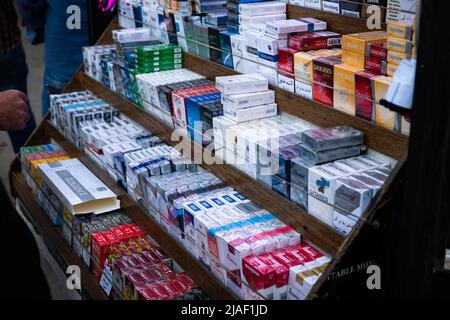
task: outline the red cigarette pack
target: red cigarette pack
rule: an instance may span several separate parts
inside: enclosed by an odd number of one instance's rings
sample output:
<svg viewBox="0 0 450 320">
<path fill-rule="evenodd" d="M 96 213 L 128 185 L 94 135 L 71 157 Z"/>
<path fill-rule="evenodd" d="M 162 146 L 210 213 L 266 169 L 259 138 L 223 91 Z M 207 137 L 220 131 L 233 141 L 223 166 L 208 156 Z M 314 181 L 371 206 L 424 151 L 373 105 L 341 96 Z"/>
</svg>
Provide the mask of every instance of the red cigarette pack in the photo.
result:
<svg viewBox="0 0 450 320">
<path fill-rule="evenodd" d="M 264 297 L 273 299 L 274 287 L 276 283 L 276 276 L 275 269 L 271 266 L 266 264 L 260 259 L 256 256 L 249 256 L 244 258 L 242 268 L 243 275 L 243 279 L 253 291 L 260 293 Z"/>
<path fill-rule="evenodd" d="M 278 57 L 279 61 L 278 62 L 278 66 L 279 70 L 284 71 L 291 74 L 294 74 L 294 54 L 300 51 L 291 48 L 287 47 L 288 48 L 279 48 L 278 51 Z"/>
<path fill-rule="evenodd" d="M 318 32 L 310 32 L 294 34 L 290 34 L 288 40 L 288 46 L 296 50 L 303 51 L 315 50 L 341 47 L 342 41 L 342 36 L 341 34 L 329 31 L 322 31 Z"/>
<path fill-rule="evenodd" d="M 356 73 L 355 78 L 355 92 L 356 116 L 360 117 L 369 121 L 372 121 L 374 112 L 374 107 L 372 85 L 372 79 L 378 75 L 367 71 L 363 71 Z"/>
<path fill-rule="evenodd" d="M 375 43 L 368 43 L 366 44 L 365 55 L 366 57 L 383 61 L 387 61 L 387 55 L 388 51 L 387 47 L 387 43 L 384 41 L 385 42 Z"/>
<path fill-rule="evenodd" d="M 371 58 L 365 57 L 365 69 L 368 71 L 376 73 L 380 75 L 387 75 L 387 67 L 388 63 L 385 61 L 375 59 Z"/>
<path fill-rule="evenodd" d="M 330 107 L 333 107 L 334 97 L 334 65 L 342 63 L 340 57 L 322 57 L 313 60 L 313 100 L 322 103 Z"/>
</svg>

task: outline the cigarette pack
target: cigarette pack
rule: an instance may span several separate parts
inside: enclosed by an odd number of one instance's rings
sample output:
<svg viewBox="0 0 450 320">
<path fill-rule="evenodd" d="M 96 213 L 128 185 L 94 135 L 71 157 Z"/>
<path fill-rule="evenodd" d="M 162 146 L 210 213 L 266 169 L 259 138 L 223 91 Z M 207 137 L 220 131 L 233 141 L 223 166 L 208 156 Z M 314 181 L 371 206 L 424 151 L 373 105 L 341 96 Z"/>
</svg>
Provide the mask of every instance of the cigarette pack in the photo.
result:
<svg viewBox="0 0 450 320">
<path fill-rule="evenodd" d="M 331 150 L 319 151 L 314 151 L 310 149 L 304 145 L 301 145 L 300 150 L 300 156 L 306 160 L 315 164 L 320 164 L 346 158 L 360 155 L 365 148 L 364 146 L 356 146 L 344 147 L 336 149 Z"/>
<path fill-rule="evenodd" d="M 377 43 L 367 43 L 366 45 L 365 56 L 368 58 L 375 59 L 383 61 L 387 61 L 387 56 L 388 52 L 387 48 L 387 44 L 384 40 L 383 42 Z"/>
<path fill-rule="evenodd" d="M 387 24 L 387 30 L 388 36 L 408 40 L 412 40 L 413 30 L 412 23 L 408 22 L 390 22 L 388 23 Z"/>
<path fill-rule="evenodd" d="M 215 62 L 220 64 L 222 61 L 222 52 L 220 38 L 220 33 L 226 30 L 225 29 L 224 27 L 209 26 L 208 29 L 208 40 L 207 44 L 209 45 L 209 56 L 211 61 Z"/>
<path fill-rule="evenodd" d="M 411 58 L 411 55 L 406 53 L 403 53 L 395 51 L 390 50 L 387 54 L 387 61 L 392 64 L 399 65 L 402 60 Z"/>
<path fill-rule="evenodd" d="M 299 51 L 288 47 L 286 48 L 279 48 L 278 50 L 279 64 L 279 69 L 286 72 L 290 74 L 294 74 L 294 55 Z"/>
<path fill-rule="evenodd" d="M 417 0 L 387 0 L 387 4 L 386 23 L 393 22 L 412 22 L 415 18 L 416 12 Z"/>
<path fill-rule="evenodd" d="M 361 13 L 362 5 L 361 6 L 362 0 L 353 0 L 351 1 L 342 1 L 341 4 L 341 14 L 347 16 L 353 17 L 355 18 L 359 18 L 361 17 Z"/>
<path fill-rule="evenodd" d="M 373 101 L 374 99 L 374 94 L 372 86 L 372 80 L 378 75 L 371 72 L 366 71 L 362 71 L 357 73 L 355 77 L 356 116 L 371 121 L 375 118 L 375 110 Z"/>
<path fill-rule="evenodd" d="M 328 12 L 336 14 L 340 14 L 340 6 L 341 0 L 323 0 L 322 9 L 324 12 Z"/>
<path fill-rule="evenodd" d="M 224 106 L 224 116 L 225 116 L 236 122 L 243 122 L 266 118 L 271 117 L 277 115 L 277 103 L 269 104 L 251 107 L 243 109 L 236 109 L 232 107 Z"/>
<path fill-rule="evenodd" d="M 334 66 L 340 64 L 341 62 L 340 58 L 334 57 L 330 57 L 326 58 L 320 58 L 314 59 L 313 64 L 313 78 L 314 82 L 313 87 L 313 100 L 325 104 L 326 106 L 333 107 L 334 97 Z"/>
<path fill-rule="evenodd" d="M 305 7 L 317 10 L 322 10 L 322 1 L 324 0 L 304 0 L 304 7 Z"/>
<path fill-rule="evenodd" d="M 286 13 L 286 4 L 274 1 L 269 2 L 249 3 L 239 5 L 239 13 L 244 14 L 250 16 L 256 16 L 274 14 Z"/>
<path fill-rule="evenodd" d="M 340 47 L 341 45 L 342 36 L 341 34 L 329 31 L 322 31 L 318 32 L 312 32 L 297 34 L 293 34 L 289 35 L 289 47 L 301 51 L 316 50 L 323 49 Z"/>
<path fill-rule="evenodd" d="M 225 66 L 230 68 L 234 68 L 232 50 L 231 43 L 231 39 L 232 33 L 231 33 L 227 31 L 223 31 L 219 33 L 220 39 L 220 46 L 222 50 L 221 57 L 221 63 Z"/>
<path fill-rule="evenodd" d="M 387 76 L 392 77 L 393 77 L 399 65 L 395 63 L 388 63 L 387 68 Z"/>
<path fill-rule="evenodd" d="M 265 54 L 267 55 L 274 56 L 278 54 L 278 49 L 287 47 L 288 41 L 287 39 L 277 39 L 264 35 L 262 35 L 257 37 L 257 47 L 258 53 L 260 52 Z"/>
<path fill-rule="evenodd" d="M 390 50 L 394 51 L 411 55 L 413 46 L 411 41 L 409 40 L 398 38 L 394 38 L 396 37 L 389 36 L 387 39 L 387 46 L 388 50 Z"/>
<path fill-rule="evenodd" d="M 342 49 L 345 51 L 350 51 L 361 55 L 365 55 L 366 47 L 367 43 L 378 43 L 386 40 L 387 36 L 387 33 L 382 31 L 371 31 L 373 32 L 360 33 L 345 35 L 342 36 Z"/>
<path fill-rule="evenodd" d="M 270 104 L 275 102 L 275 92 L 271 90 L 264 91 L 253 93 L 248 93 L 232 95 L 222 95 L 222 103 L 225 105 L 229 105 L 236 109 L 244 108 L 261 105 L 266 104 Z"/>
<path fill-rule="evenodd" d="M 214 26 L 222 26 L 226 25 L 227 19 L 227 11 L 225 10 L 222 11 L 212 12 L 207 13 L 207 14 L 204 20 L 205 23 Z"/>
<path fill-rule="evenodd" d="M 268 91 L 268 83 L 267 79 L 262 76 L 258 74 L 247 74 L 243 75 L 230 76 L 218 77 L 216 79 L 216 85 L 218 90 L 222 92 L 222 94 L 235 94 L 257 92 L 264 91 Z"/>
<path fill-rule="evenodd" d="M 376 101 L 375 120 L 377 125 L 393 130 L 397 127 L 396 123 L 397 119 L 396 113 L 377 103 L 382 99 L 384 99 L 386 93 L 390 83 L 391 78 L 383 76 L 379 76 L 373 79 L 374 95 L 374 100 Z"/>
<path fill-rule="evenodd" d="M 356 114 L 355 103 L 355 74 L 363 70 L 348 64 L 343 63 L 334 66 L 334 108 L 336 109 L 354 116 Z"/>
<path fill-rule="evenodd" d="M 326 168 L 322 166 L 318 166 L 309 168 L 308 179 L 308 191 L 310 195 L 325 203 L 334 204 L 335 188 L 336 182 L 341 176 L 341 174 L 335 171 L 330 168 Z"/>
<path fill-rule="evenodd" d="M 356 218 L 361 216 L 366 208 L 368 207 L 373 196 L 372 189 L 361 182 L 360 182 L 350 177 L 338 179 L 336 183 L 335 202 L 335 206 L 345 212 L 355 217 Z"/>
<path fill-rule="evenodd" d="M 118 209 L 120 206 L 120 202 L 115 194 L 86 168 L 77 158 L 63 161 L 39 165 L 39 172 L 43 179 L 65 206 L 69 210 L 74 214 L 93 213 L 98 214 Z"/>
<path fill-rule="evenodd" d="M 387 63 L 388 62 L 375 59 L 365 57 L 365 63 L 364 68 L 367 71 L 382 75 L 386 75 L 387 73 Z"/>
<path fill-rule="evenodd" d="M 275 292 L 276 284 L 276 274 L 275 270 L 272 266 L 265 263 L 262 260 L 255 256 L 250 256 L 243 259 L 242 268 L 242 279 L 244 284 L 248 285 L 249 288 L 256 292 L 263 297 L 267 299 L 273 300 Z"/>
</svg>

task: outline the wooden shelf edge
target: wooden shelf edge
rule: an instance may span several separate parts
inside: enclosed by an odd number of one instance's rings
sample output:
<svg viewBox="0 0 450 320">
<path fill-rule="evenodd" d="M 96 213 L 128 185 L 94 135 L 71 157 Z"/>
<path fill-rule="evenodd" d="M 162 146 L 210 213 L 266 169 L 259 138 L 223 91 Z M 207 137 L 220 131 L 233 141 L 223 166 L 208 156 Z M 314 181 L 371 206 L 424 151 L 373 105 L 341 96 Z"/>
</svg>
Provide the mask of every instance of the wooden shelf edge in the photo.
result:
<svg viewBox="0 0 450 320">
<path fill-rule="evenodd" d="M 31 193 L 22 174 L 18 172 L 11 172 L 10 175 L 11 186 L 15 192 L 14 196 L 20 200 L 26 208 L 29 214 L 32 216 L 33 222 L 43 238 L 47 246 L 57 252 L 62 258 L 67 266 L 72 265 L 76 265 L 80 267 L 81 271 L 81 285 L 93 299 L 100 300 L 106 300 L 108 299 L 96 280 L 91 274 L 86 266 L 69 245 L 65 241 L 62 236 L 48 218 L 43 211 L 37 204 L 34 198 L 32 198 Z M 64 273 L 65 271 L 64 267 L 62 267 Z"/>
<path fill-rule="evenodd" d="M 212 299 L 221 300 L 231 300 L 236 298 L 213 274 L 204 267 L 183 247 L 166 231 L 155 221 L 140 207 L 130 197 L 122 188 L 85 154 L 68 141 L 62 133 L 58 130 L 47 120 L 45 128 L 45 133 L 59 144 L 69 155 L 77 157 L 80 161 L 100 179 L 114 192 L 118 195 L 121 202 L 121 208 L 126 214 L 146 232 L 172 257 L 199 286 L 205 290 Z"/>
<path fill-rule="evenodd" d="M 226 164 L 216 164 L 204 165 L 203 163 L 202 167 L 209 171 L 246 196 L 255 203 L 265 209 L 277 216 L 280 220 L 293 227 L 303 235 L 307 239 L 324 251 L 334 257 L 345 238 L 335 230 L 330 227 L 276 193 L 234 167 Z M 110 103 L 122 113 L 135 121 L 140 125 L 157 135 L 166 143 L 173 146 L 177 145 L 180 142 L 171 140 L 172 129 L 167 126 L 151 115 L 140 109 L 118 94 L 113 92 L 95 80 L 86 75 L 82 76 L 83 87 L 93 92 L 99 97 Z M 198 154 L 203 152 L 204 149 L 194 142 L 193 147 L 192 159 L 199 159 Z"/>
</svg>

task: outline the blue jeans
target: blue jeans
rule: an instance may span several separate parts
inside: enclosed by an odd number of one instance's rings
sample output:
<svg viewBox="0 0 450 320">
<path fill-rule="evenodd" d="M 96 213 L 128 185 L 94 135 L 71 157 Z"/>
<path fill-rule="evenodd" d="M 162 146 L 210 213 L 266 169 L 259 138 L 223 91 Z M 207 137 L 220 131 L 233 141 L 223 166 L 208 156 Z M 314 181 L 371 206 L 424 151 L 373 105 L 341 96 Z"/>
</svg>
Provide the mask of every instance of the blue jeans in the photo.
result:
<svg viewBox="0 0 450 320">
<path fill-rule="evenodd" d="M 0 56 L 0 91 L 10 90 L 12 89 L 27 93 L 27 83 L 28 67 L 26 63 L 25 53 L 21 45 L 14 49 Z M 18 153 L 20 149 L 25 143 L 36 127 L 35 118 L 30 108 L 30 120 L 27 124 L 26 128 L 22 130 L 8 132 L 9 136 L 15 152 Z"/>
</svg>

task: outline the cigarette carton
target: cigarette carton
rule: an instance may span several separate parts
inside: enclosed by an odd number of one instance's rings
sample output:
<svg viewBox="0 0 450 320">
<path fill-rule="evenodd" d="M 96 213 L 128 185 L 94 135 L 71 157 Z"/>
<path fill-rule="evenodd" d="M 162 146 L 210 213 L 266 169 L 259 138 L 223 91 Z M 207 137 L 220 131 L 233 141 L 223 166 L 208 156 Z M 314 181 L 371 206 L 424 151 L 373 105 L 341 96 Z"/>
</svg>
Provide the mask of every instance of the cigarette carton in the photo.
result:
<svg viewBox="0 0 450 320">
<path fill-rule="evenodd" d="M 380 76 L 373 79 L 374 95 L 374 99 L 376 103 L 375 108 L 376 108 L 375 113 L 375 120 L 378 125 L 386 128 L 392 130 L 394 130 L 396 126 L 396 117 L 397 119 L 396 113 L 377 103 L 382 99 L 384 99 L 386 93 L 389 87 L 390 82 L 391 78 L 383 76 Z"/>
<path fill-rule="evenodd" d="M 322 0 L 304 0 L 304 7 L 305 7 L 317 10 L 322 10 Z"/>
<path fill-rule="evenodd" d="M 397 69 L 399 65 L 394 63 L 388 63 L 387 68 L 387 76 L 392 77 L 394 76 Z"/>
<path fill-rule="evenodd" d="M 228 106 L 224 106 L 224 116 L 225 116 L 234 121 L 239 123 L 253 120 L 266 118 L 271 117 L 277 115 L 277 103 L 272 103 L 274 104 L 270 104 L 264 105 L 251 107 L 243 109 L 239 109 L 229 108 Z"/>
<path fill-rule="evenodd" d="M 273 1 L 268 2 L 253 3 L 239 4 L 239 13 L 250 16 L 257 16 L 271 14 L 277 14 L 286 12 L 286 5 L 287 4 Z"/>
<path fill-rule="evenodd" d="M 333 107 L 334 97 L 334 66 L 341 63 L 340 58 L 332 57 L 326 58 L 320 58 L 314 59 L 313 64 L 313 78 L 314 82 L 313 87 L 313 100 L 325 104 L 326 106 Z"/>
<path fill-rule="evenodd" d="M 263 91 L 255 93 L 248 93 L 233 95 L 222 95 L 222 102 L 224 105 L 228 105 L 236 109 L 246 108 L 266 104 L 270 104 L 275 102 L 275 92 L 271 90 Z"/>
<path fill-rule="evenodd" d="M 295 93 L 295 78 L 293 75 L 284 73 L 283 72 L 279 72 L 278 75 L 278 87 L 289 92 Z"/>
<path fill-rule="evenodd" d="M 362 183 L 371 189 L 373 197 L 375 197 L 378 193 L 382 186 L 383 185 L 382 182 L 376 180 L 366 175 L 362 174 L 362 171 L 361 173 L 355 174 L 350 177 Z"/>
<path fill-rule="evenodd" d="M 218 77 L 217 76 L 216 83 L 217 89 L 223 93 L 221 94 L 236 94 L 253 92 L 268 91 L 268 83 L 267 79 L 258 74 L 245 74 L 245 75 Z"/>
<path fill-rule="evenodd" d="M 239 24 L 247 24 L 262 23 L 274 21 L 284 20 L 286 19 L 286 15 L 285 13 L 273 14 L 269 14 L 260 16 L 256 16 L 246 15 L 240 12 L 239 17 Z"/>
<path fill-rule="evenodd" d="M 298 34 L 293 34 L 289 35 L 288 41 L 289 47 L 300 51 L 317 50 L 321 49 L 334 48 L 340 47 L 342 38 L 341 34 L 329 31 L 322 31 L 320 32 L 313 32 Z"/>
<path fill-rule="evenodd" d="M 361 152 L 365 150 L 365 146 L 353 146 L 340 148 L 331 150 L 319 151 L 314 151 L 310 149 L 304 145 L 301 145 L 300 150 L 300 156 L 306 160 L 311 162 L 315 164 L 321 164 L 337 160 L 351 157 L 356 156 L 361 154 Z"/>
<path fill-rule="evenodd" d="M 411 55 L 406 53 L 397 52 L 397 51 L 390 50 L 387 55 L 387 59 L 388 63 L 393 63 L 391 64 L 399 65 L 402 60 L 411 58 Z"/>
<path fill-rule="evenodd" d="M 356 110 L 356 116 L 360 117 L 369 121 L 372 121 L 375 117 L 375 110 L 373 101 L 374 99 L 374 95 L 372 85 L 372 81 L 377 75 L 371 72 L 362 71 L 356 74 L 355 79 Z"/>
<path fill-rule="evenodd" d="M 120 206 L 120 202 L 115 194 L 86 168 L 77 158 L 68 160 L 40 165 L 38 170 L 43 179 L 62 202 L 66 208 L 74 214 L 93 213 L 98 214 L 118 209 Z"/>
<path fill-rule="evenodd" d="M 332 128 L 321 128 L 317 129 L 309 130 L 302 132 L 302 142 L 308 147 L 315 151 L 319 151 L 328 150 L 351 146 L 359 145 L 363 144 L 364 134 L 358 130 L 348 126 L 340 126 Z"/>
<path fill-rule="evenodd" d="M 363 70 L 362 69 L 348 64 L 343 63 L 334 66 L 334 108 L 336 109 L 354 116 L 356 114 L 355 97 L 355 74 Z"/>
<path fill-rule="evenodd" d="M 408 40 L 399 38 L 394 38 L 396 37 L 389 36 L 387 39 L 387 46 L 388 50 L 397 51 L 395 52 L 404 53 L 410 55 L 411 55 L 412 51 L 412 42 Z"/>
<path fill-rule="evenodd" d="M 366 49 L 366 45 L 369 43 L 378 43 L 386 40 L 387 36 L 387 33 L 382 31 L 374 31 L 372 32 L 360 33 L 345 35 L 342 36 L 342 48 L 344 51 L 350 51 L 364 56 Z"/>
<path fill-rule="evenodd" d="M 387 25 L 387 32 L 388 36 L 408 40 L 412 40 L 413 31 L 412 24 L 413 23 L 405 22 L 389 22 Z"/>
<path fill-rule="evenodd" d="M 286 34 L 296 32 L 318 31 L 326 30 L 327 26 L 326 22 L 312 18 L 303 18 L 301 19 L 292 19 L 270 22 L 266 23 L 266 34 L 271 35 Z"/>
</svg>

